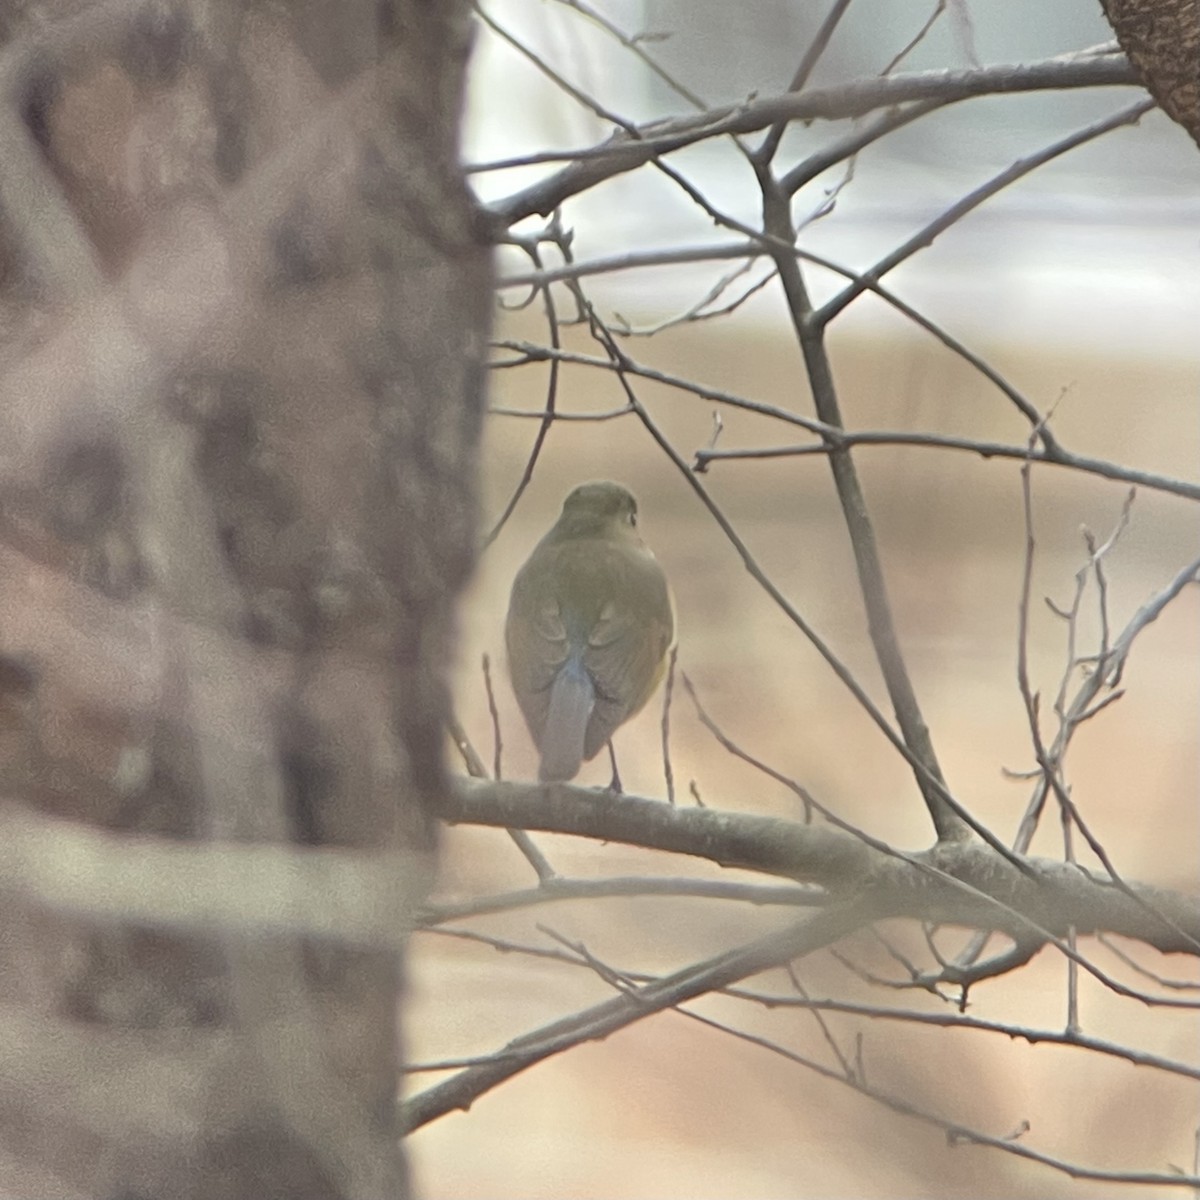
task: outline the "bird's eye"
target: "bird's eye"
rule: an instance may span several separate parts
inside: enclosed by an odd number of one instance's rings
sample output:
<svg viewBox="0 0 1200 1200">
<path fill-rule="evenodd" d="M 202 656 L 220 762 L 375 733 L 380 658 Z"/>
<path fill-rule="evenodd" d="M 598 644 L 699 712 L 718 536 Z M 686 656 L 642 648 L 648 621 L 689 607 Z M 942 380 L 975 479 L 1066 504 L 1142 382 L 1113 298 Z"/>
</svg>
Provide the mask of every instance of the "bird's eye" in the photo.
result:
<svg viewBox="0 0 1200 1200">
<path fill-rule="evenodd" d="M 631 509 L 629 515 L 629 521 L 631 525 L 636 527 L 637 523 L 637 513 L 635 509 Z"/>
</svg>

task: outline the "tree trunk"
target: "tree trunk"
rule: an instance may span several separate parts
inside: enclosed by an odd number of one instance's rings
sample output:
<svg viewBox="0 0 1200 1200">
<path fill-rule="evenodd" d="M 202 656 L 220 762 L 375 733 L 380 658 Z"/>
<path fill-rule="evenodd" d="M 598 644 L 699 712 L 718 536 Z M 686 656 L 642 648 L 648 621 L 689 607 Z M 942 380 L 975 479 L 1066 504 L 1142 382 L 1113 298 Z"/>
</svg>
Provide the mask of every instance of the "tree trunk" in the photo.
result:
<svg viewBox="0 0 1200 1200">
<path fill-rule="evenodd" d="M 1101 0 L 1102 7 L 1122 47 L 1154 98 L 1171 119 L 1182 125 L 1200 147 L 1200 0 Z"/>
<path fill-rule="evenodd" d="M 424 805 L 443 788 L 442 729 L 452 607 L 474 559 L 475 458 L 490 289 L 489 262 L 457 161 L 467 34 L 466 4 L 444 0 L 303 0 L 280 6 L 229 0 L 32 4 L 4 21 L 0 274 L 0 762 L 10 859 L 0 944 L 0 1016 L 7 1050 L 0 1082 L 0 1194 L 163 1198 L 396 1197 L 409 1191 L 394 1121 L 403 922 L 428 881 L 434 836 Z"/>
</svg>

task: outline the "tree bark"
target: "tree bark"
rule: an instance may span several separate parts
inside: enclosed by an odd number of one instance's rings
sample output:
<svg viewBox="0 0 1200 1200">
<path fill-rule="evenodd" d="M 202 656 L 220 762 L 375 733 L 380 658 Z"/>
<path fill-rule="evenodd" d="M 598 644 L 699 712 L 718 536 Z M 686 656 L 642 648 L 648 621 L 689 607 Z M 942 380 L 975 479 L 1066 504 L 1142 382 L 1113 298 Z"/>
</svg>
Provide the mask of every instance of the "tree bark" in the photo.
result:
<svg viewBox="0 0 1200 1200">
<path fill-rule="evenodd" d="M 1200 147 L 1200 0 L 1100 0 L 1105 14 L 1125 52 L 1150 92 L 1168 116 L 1186 129 Z"/>
<path fill-rule="evenodd" d="M 0 382 L 6 424 L 0 446 L 0 766 L 10 817 L 36 810 L 38 847 L 71 869 L 69 824 L 58 843 L 46 815 L 128 835 L 166 835 L 207 854 L 178 873 L 190 886 L 237 887 L 237 873 L 221 869 L 220 842 L 303 844 L 304 879 L 329 878 L 380 910 L 370 928 L 395 928 L 394 941 L 330 934 L 347 894 L 308 893 L 299 918 L 207 916 L 124 920 L 10 879 L 0 947 L 0 1021 L 12 1034 L 0 1088 L 0 1193 L 221 1199 L 403 1196 L 409 1192 L 395 1121 L 402 930 L 425 893 L 435 841 L 429 807 L 445 787 L 442 728 L 453 603 L 474 561 L 476 452 L 490 293 L 490 263 L 457 158 L 468 31 L 463 2 L 310 0 L 279 6 L 146 0 L 142 3 L 31 5 L 3 28 L 0 208 Z M 377 887 L 379 857 L 397 866 L 399 887 Z M 322 877 L 321 855 L 336 855 L 337 871 Z"/>
</svg>

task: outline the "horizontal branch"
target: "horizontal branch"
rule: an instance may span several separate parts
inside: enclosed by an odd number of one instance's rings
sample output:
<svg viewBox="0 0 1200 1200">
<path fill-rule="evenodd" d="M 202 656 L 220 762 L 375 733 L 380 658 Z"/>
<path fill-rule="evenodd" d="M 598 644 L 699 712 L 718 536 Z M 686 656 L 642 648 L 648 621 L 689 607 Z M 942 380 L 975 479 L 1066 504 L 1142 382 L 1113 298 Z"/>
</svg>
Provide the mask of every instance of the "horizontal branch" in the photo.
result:
<svg viewBox="0 0 1200 1200">
<path fill-rule="evenodd" d="M 1182 1061 L 1089 1035 L 1079 1030 L 1058 1030 L 1029 1027 L 970 1016 L 960 1013 L 928 1012 L 833 999 L 791 995 L 773 995 L 729 987 L 723 994 L 748 1001 L 769 1009 L 798 1009 L 863 1017 L 875 1020 L 1002 1034 L 1012 1041 L 1023 1041 L 1032 1046 L 1044 1045 L 1073 1049 L 1120 1059 L 1132 1064 L 1193 1080 L 1200 1081 L 1200 1068 Z"/>
<path fill-rule="evenodd" d="M 747 239 L 736 243 L 702 244 L 664 249 L 630 251 L 598 259 L 565 262 L 557 266 L 503 275 L 494 283 L 498 291 L 515 288 L 541 288 L 553 283 L 578 280 L 591 276 L 632 270 L 740 259 L 753 259 L 766 256 L 768 251 L 764 240 Z M 854 279 L 854 273 L 847 270 L 843 274 Z"/>
<path fill-rule="evenodd" d="M 937 100 L 949 104 L 976 96 L 1111 86 L 1139 86 L 1138 78 L 1123 55 L 1115 55 L 1056 58 L 1029 64 L 1005 64 L 965 70 L 938 70 L 868 79 L 839 86 L 785 94 L 637 127 L 632 134 L 621 130 L 599 146 L 581 150 L 538 155 L 469 167 L 474 172 L 566 160 L 571 165 L 545 179 L 488 207 L 497 233 L 533 214 L 547 215 L 569 198 L 656 158 L 713 137 L 756 132 L 778 122 L 858 118 L 875 110 L 917 101 Z"/>
<path fill-rule="evenodd" d="M 696 452 L 692 469 L 702 473 L 713 463 L 728 460 L 825 455 L 834 447 L 901 445 L 966 451 L 987 458 L 1001 458 L 1042 463 L 1077 471 L 1192 500 L 1200 499 L 1200 483 L 1150 472 L 1069 451 L 1054 437 L 1027 400 L 976 355 L 892 297 L 884 297 L 924 327 L 961 358 L 970 363 L 1003 392 L 1036 427 L 1043 446 L 1032 451 L 1027 446 L 924 432 L 881 430 L 847 431 L 778 406 L 744 397 L 638 363 L 623 363 L 624 372 L 690 393 L 697 397 L 802 429 L 821 437 L 821 443 L 741 449 L 703 449 Z M 494 348 L 512 351 L 518 358 L 492 363 L 493 369 L 507 369 L 538 362 L 562 363 L 617 373 L 610 359 L 504 338 L 493 343 Z M 536 411 L 491 410 L 531 419 L 580 420 L 612 419 L 632 411 L 627 406 L 599 413 L 565 414 Z"/>
<path fill-rule="evenodd" d="M 833 449 L 859 446 L 912 446 L 966 451 L 984 458 L 999 458 L 1058 466 L 1193 500 L 1200 500 L 1200 484 L 1140 470 L 1109 461 L 1076 454 L 1057 446 L 1053 449 L 1014 445 L 932 433 L 878 430 L 870 431 L 836 432 L 824 435 L 827 440 L 819 444 L 780 446 L 740 449 L 701 449 L 695 453 L 694 469 L 704 473 L 713 462 L 828 455 Z"/>
<path fill-rule="evenodd" d="M 662 896 L 710 899 L 747 903 L 757 906 L 820 906 L 828 898 L 822 889 L 777 885 L 747 884 L 718 880 L 652 877 L 624 877 L 593 879 L 573 879 L 549 876 L 534 887 L 461 901 L 445 901 L 428 904 L 417 913 L 416 926 L 428 927 L 454 920 L 535 906 L 562 900 Z"/>
<path fill-rule="evenodd" d="M 1093 1167 L 1041 1151 L 1021 1140 L 1029 1125 L 1015 1134 L 997 1135 L 960 1123 L 912 1101 L 906 1092 L 882 1088 L 870 1083 L 862 1072 L 843 1066 L 839 1069 L 824 1065 L 781 1044 L 682 1007 L 681 1014 L 705 1026 L 766 1050 L 823 1078 L 838 1083 L 900 1115 L 940 1130 L 950 1146 L 971 1145 L 990 1148 L 1059 1171 L 1074 1179 L 1139 1186 L 1197 1187 L 1200 1177 L 1179 1172 L 1120 1170 Z"/>
<path fill-rule="evenodd" d="M 1115 1058 L 1140 1066 L 1200 1082 L 1200 1067 L 1074 1030 L 1043 1029 L 965 1015 L 961 1012 L 927 1011 L 812 996 L 799 992 L 779 993 L 734 986 L 722 988 L 718 994 L 772 1010 L 789 1009 L 856 1016 L 876 1020 L 999 1034 L 1034 1045 L 1076 1049 Z M 591 958 L 545 946 L 522 944 L 471 930 L 439 930 L 435 932 L 488 946 L 503 954 L 515 954 L 594 972 L 597 966 Z M 491 1060 L 492 1054 L 463 1059 L 405 1064 L 405 1073 L 455 1069 Z M 640 985 L 660 981 L 660 974 L 609 966 L 613 976 Z M 909 986 L 916 988 L 920 984 L 913 980 Z"/>
<path fill-rule="evenodd" d="M 832 897 L 868 896 L 878 914 L 1005 933 L 1014 938 L 1065 937 L 1072 927 L 1080 935 L 1107 932 L 1139 940 L 1163 952 L 1195 953 L 1200 937 L 1200 898 L 1123 880 L 1125 890 L 1072 864 L 1032 857 L 1022 860 L 1023 872 L 981 843 L 936 846 L 930 851 L 907 854 L 836 829 L 770 817 L 705 808 L 683 809 L 658 801 L 571 786 L 506 783 L 459 778 L 441 800 L 438 815 L 449 822 L 558 832 L 703 858 L 724 865 L 828 887 Z"/>
</svg>

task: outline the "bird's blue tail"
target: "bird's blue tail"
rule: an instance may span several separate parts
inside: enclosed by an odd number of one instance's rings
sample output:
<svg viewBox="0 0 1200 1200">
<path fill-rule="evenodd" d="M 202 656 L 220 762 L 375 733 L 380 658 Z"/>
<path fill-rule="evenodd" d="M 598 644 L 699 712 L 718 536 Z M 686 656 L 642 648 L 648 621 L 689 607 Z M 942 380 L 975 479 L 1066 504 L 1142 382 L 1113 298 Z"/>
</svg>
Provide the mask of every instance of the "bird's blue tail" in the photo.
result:
<svg viewBox="0 0 1200 1200">
<path fill-rule="evenodd" d="M 553 683 L 546 723 L 540 745 L 541 755 L 539 777 L 541 781 L 567 781 L 578 773 L 582 760 L 588 723 L 595 701 L 595 686 L 582 663 L 573 654 L 559 670 Z"/>
</svg>

